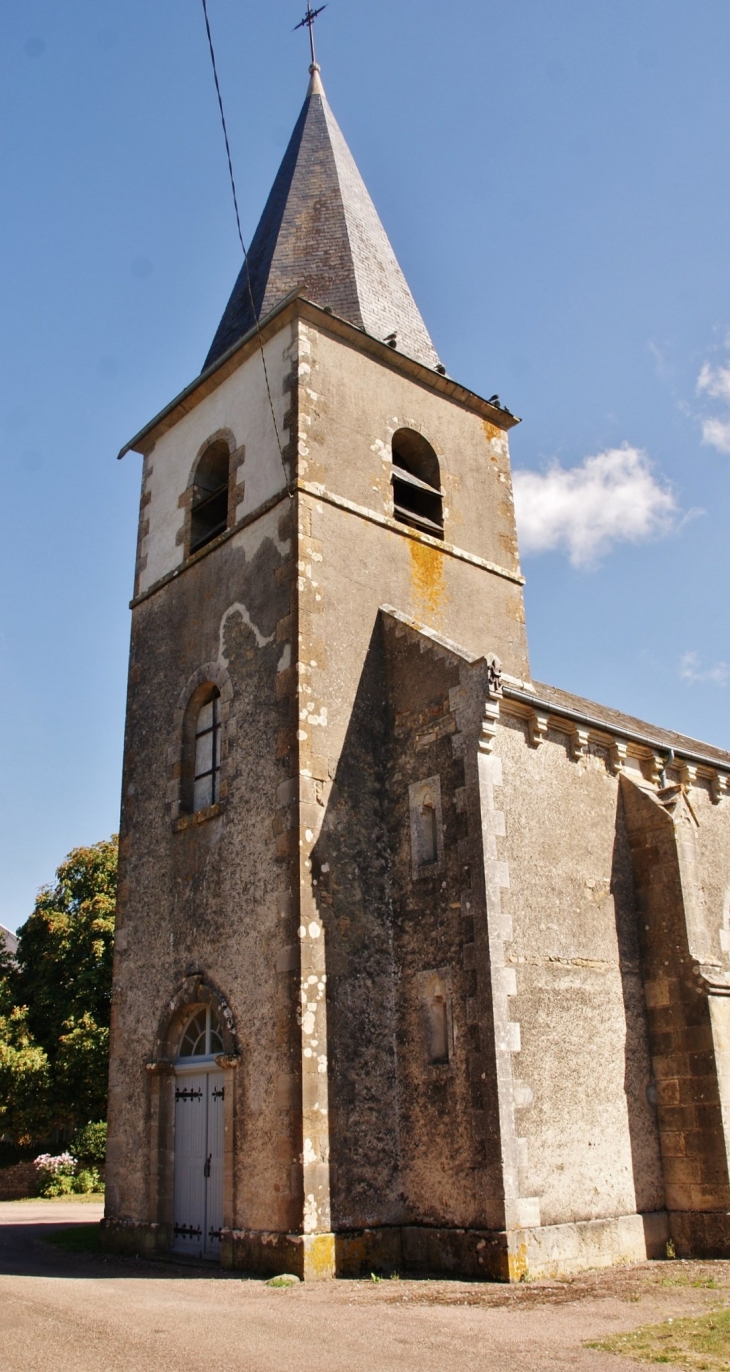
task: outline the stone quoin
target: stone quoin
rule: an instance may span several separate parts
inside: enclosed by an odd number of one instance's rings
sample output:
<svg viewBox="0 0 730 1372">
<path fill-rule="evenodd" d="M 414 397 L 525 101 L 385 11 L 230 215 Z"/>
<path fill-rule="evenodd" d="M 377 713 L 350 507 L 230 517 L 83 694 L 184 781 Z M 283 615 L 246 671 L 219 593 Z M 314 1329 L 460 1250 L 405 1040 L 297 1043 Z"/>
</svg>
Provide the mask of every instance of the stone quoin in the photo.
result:
<svg viewBox="0 0 730 1372">
<path fill-rule="evenodd" d="M 508 448 L 515 417 L 447 376 L 312 66 L 310 89 L 251 247 L 200 376 L 127 445 L 144 458 L 127 707 L 111 1051 L 105 1244 L 132 1252 L 197 1254 L 255 1273 L 292 1272 L 305 1279 L 403 1269 L 515 1280 L 661 1255 L 730 1256 L 730 754 L 531 680 Z"/>
</svg>

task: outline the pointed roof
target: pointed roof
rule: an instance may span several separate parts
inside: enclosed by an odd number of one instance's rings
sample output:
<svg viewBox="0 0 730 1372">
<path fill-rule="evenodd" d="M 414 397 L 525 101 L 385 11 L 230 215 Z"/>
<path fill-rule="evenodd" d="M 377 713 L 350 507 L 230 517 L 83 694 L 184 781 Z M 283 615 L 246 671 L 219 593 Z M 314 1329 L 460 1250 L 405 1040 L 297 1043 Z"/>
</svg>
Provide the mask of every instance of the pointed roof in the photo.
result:
<svg viewBox="0 0 730 1372">
<path fill-rule="evenodd" d="M 308 93 L 248 253 L 250 291 L 245 264 L 238 278 L 207 357 L 204 371 L 291 291 L 301 287 L 309 299 L 363 329 L 369 335 L 384 340 L 396 333 L 396 349 L 434 369 L 440 361 L 371 199 L 327 101 L 317 67 L 313 65 Z"/>
</svg>

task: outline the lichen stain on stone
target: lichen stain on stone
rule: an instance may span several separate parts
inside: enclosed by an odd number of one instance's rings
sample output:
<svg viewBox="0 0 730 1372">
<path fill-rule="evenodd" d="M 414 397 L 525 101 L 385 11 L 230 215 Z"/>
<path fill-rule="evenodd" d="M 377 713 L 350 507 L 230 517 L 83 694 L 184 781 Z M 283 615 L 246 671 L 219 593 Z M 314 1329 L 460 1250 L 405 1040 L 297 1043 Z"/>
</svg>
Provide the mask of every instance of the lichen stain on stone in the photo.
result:
<svg viewBox="0 0 730 1372">
<path fill-rule="evenodd" d="M 482 419 L 482 425 L 487 441 L 490 446 L 503 437 L 501 430 L 487 419 Z M 492 448 L 490 455 L 490 460 L 497 465 L 499 460 L 499 455 L 498 450 Z"/>
<path fill-rule="evenodd" d="M 411 562 L 411 579 L 415 597 L 420 607 L 430 616 L 440 618 L 448 598 L 445 590 L 443 560 L 443 552 L 429 545 L 415 540 L 409 540 L 409 546 Z"/>
<path fill-rule="evenodd" d="M 525 618 L 524 601 L 522 595 L 512 593 L 508 599 L 508 604 L 510 617 L 520 624 L 525 624 Z"/>
</svg>

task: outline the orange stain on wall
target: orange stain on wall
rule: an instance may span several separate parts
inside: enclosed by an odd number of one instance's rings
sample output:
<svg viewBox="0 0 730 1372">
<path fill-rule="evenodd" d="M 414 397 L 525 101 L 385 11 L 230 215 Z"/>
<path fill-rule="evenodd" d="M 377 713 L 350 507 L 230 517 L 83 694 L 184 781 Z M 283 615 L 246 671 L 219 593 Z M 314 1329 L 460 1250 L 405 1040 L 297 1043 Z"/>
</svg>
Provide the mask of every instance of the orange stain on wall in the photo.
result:
<svg viewBox="0 0 730 1372">
<path fill-rule="evenodd" d="M 495 425 L 485 418 L 482 422 L 484 432 L 489 443 L 502 437 L 502 431 Z"/>
<path fill-rule="evenodd" d="M 448 598 L 445 587 L 443 560 L 443 553 L 438 549 L 414 540 L 409 540 L 409 546 L 411 562 L 411 579 L 416 601 L 422 613 L 438 620 Z"/>
</svg>

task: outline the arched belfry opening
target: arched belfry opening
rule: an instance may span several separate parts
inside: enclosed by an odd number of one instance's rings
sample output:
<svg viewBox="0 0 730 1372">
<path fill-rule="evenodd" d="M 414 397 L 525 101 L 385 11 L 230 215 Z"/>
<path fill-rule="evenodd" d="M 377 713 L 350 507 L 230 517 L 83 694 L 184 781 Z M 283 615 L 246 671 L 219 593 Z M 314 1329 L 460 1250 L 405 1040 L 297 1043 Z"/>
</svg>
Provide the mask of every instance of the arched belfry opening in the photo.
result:
<svg viewBox="0 0 730 1372">
<path fill-rule="evenodd" d="M 434 537 L 443 538 L 444 525 L 439 463 L 435 451 L 425 438 L 414 430 L 403 427 L 394 434 L 392 442 L 392 477 L 395 519 Z"/>
<path fill-rule="evenodd" d="M 228 526 L 228 510 L 230 455 L 228 445 L 224 439 L 217 439 L 207 448 L 198 462 L 193 481 L 193 495 L 191 511 L 190 542 L 189 553 L 196 552 L 224 532 Z"/>
</svg>

